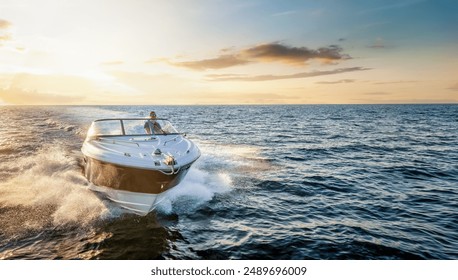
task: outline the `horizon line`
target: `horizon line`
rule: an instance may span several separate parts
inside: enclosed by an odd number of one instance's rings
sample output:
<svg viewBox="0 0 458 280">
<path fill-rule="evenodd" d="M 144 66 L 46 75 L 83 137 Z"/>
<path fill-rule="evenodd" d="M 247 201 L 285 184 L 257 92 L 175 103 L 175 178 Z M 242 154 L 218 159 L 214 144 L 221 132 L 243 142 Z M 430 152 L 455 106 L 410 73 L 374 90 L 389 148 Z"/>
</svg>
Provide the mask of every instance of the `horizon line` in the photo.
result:
<svg viewBox="0 0 458 280">
<path fill-rule="evenodd" d="M 427 103 L 300 103 L 296 104 L 292 103 L 254 103 L 246 104 L 248 103 L 214 104 L 0 104 L 0 107 L 4 106 L 7 107 L 22 106 L 26 107 L 28 106 L 32 107 L 49 106 L 109 106 L 302 106 L 306 105 L 315 106 L 321 106 L 328 105 L 332 106 L 345 105 L 458 105 L 458 101 L 456 102 L 449 102 Z"/>
</svg>

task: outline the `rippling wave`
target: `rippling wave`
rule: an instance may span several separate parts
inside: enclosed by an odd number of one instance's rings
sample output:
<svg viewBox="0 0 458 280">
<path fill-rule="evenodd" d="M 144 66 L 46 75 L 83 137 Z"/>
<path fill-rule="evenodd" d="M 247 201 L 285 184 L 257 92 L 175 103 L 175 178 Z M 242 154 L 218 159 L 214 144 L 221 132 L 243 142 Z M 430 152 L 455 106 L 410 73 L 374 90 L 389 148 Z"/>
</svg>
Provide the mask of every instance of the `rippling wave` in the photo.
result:
<svg viewBox="0 0 458 280">
<path fill-rule="evenodd" d="M 458 105 L 305 105 L 298 106 L 65 106 L 57 107 L 0 107 L 0 249 L 0 258 L 5 259 L 458 259 Z M 167 117 L 201 147 L 202 156 L 192 168 L 183 182 L 172 190 L 154 213 L 142 218 L 126 212 L 88 190 L 88 183 L 82 174 L 80 147 L 92 119 L 125 116 L 145 116 L 153 109 L 162 117 Z"/>
</svg>

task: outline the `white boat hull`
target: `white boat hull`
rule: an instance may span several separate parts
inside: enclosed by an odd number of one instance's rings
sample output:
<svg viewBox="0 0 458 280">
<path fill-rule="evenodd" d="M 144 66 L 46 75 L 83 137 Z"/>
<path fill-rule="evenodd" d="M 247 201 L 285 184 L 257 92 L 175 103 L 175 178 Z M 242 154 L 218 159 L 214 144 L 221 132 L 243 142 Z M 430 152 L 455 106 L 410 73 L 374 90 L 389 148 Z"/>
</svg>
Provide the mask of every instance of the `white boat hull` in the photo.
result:
<svg viewBox="0 0 458 280">
<path fill-rule="evenodd" d="M 89 189 L 93 191 L 101 193 L 102 195 L 122 208 L 138 215 L 144 216 L 155 209 L 159 203 L 165 199 L 167 191 L 159 194 L 138 193 L 113 189 L 101 186 L 97 186 L 93 184 L 90 184 Z"/>
</svg>

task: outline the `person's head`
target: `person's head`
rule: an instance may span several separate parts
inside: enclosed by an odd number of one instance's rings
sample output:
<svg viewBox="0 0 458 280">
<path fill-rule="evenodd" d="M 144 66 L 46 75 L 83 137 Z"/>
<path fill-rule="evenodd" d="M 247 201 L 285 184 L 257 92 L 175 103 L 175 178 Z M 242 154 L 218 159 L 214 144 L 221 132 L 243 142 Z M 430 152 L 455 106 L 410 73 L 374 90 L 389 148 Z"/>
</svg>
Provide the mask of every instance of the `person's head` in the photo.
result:
<svg viewBox="0 0 458 280">
<path fill-rule="evenodd" d="M 152 119 L 156 119 L 157 117 L 155 112 L 153 111 L 151 111 L 150 114 L 150 118 Z"/>
</svg>

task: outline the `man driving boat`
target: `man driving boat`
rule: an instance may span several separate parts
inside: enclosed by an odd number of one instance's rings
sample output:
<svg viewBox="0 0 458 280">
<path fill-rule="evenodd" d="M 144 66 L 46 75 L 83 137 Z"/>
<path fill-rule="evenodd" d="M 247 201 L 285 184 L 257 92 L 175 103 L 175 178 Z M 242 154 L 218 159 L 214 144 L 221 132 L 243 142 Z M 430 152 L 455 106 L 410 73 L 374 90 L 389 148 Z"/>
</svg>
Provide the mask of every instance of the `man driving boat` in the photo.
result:
<svg viewBox="0 0 458 280">
<path fill-rule="evenodd" d="M 150 120 L 147 120 L 144 125 L 144 128 L 146 132 L 146 134 L 153 134 L 152 131 L 155 134 L 164 134 L 164 132 L 161 127 L 157 120 L 156 112 L 152 111 L 150 113 Z"/>
</svg>

